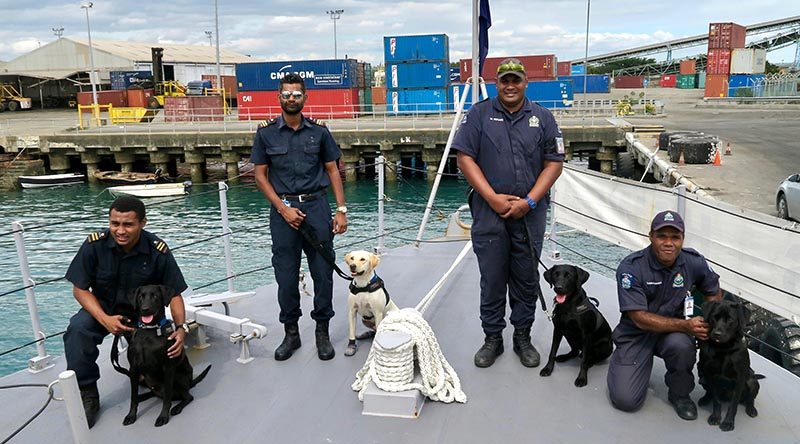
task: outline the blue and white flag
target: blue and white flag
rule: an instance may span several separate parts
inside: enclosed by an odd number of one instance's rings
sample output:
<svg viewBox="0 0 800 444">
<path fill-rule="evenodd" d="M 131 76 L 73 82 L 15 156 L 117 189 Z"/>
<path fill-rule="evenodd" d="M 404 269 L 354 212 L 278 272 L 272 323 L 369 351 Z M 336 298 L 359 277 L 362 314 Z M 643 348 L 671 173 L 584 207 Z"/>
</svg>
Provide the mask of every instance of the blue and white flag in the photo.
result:
<svg viewBox="0 0 800 444">
<path fill-rule="evenodd" d="M 488 29 L 491 27 L 491 18 L 489 4 L 489 0 L 480 0 L 479 11 L 479 75 L 482 75 L 485 60 L 487 56 L 489 47 Z"/>
</svg>

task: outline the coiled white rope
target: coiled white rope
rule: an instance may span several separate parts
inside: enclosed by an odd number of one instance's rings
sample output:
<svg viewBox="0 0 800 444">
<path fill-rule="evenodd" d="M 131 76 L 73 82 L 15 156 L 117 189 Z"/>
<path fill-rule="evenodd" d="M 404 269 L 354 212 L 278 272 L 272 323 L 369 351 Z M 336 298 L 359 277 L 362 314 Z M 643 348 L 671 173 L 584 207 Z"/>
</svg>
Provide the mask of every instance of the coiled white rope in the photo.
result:
<svg viewBox="0 0 800 444">
<path fill-rule="evenodd" d="M 357 397 L 363 402 L 363 394 L 370 382 L 374 382 L 377 387 L 388 392 L 397 392 L 416 389 L 431 400 L 449 403 L 454 401 L 465 403 L 467 398 L 461 387 L 460 381 L 455 371 L 446 360 L 430 326 L 416 309 L 408 308 L 391 312 L 381 322 L 364 366 L 356 375 L 356 380 L 352 385 L 352 389 L 359 392 Z M 411 336 L 411 340 L 395 348 L 385 349 L 379 344 L 378 336 L 387 331 L 404 332 Z M 414 383 L 415 356 L 423 383 Z"/>
</svg>

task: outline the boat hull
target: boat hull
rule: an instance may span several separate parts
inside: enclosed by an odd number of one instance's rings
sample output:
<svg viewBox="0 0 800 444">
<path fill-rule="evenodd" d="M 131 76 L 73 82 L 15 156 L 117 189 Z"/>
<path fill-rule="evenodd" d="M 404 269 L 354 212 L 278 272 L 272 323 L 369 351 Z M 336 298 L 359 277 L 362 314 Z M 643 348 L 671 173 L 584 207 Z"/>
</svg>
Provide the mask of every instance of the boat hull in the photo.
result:
<svg viewBox="0 0 800 444">
<path fill-rule="evenodd" d="M 18 182 L 22 188 L 35 188 L 61 186 L 83 183 L 86 176 L 82 174 L 55 174 L 51 175 L 31 176 L 18 176 Z"/>
<path fill-rule="evenodd" d="M 117 197 L 124 195 L 129 195 L 141 198 L 162 197 L 178 196 L 187 194 L 191 184 L 190 182 L 175 184 L 155 184 L 133 185 L 108 187 L 108 191 L 112 196 Z"/>
</svg>

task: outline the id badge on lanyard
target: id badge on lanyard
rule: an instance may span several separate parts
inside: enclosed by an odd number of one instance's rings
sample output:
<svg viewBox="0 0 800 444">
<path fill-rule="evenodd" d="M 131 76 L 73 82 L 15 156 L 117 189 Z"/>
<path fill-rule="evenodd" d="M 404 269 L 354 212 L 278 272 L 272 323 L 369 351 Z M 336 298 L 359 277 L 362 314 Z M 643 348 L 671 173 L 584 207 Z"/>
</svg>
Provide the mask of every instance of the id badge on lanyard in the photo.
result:
<svg viewBox="0 0 800 444">
<path fill-rule="evenodd" d="M 687 291 L 687 294 L 684 301 L 684 313 L 685 319 L 691 318 L 694 312 L 694 300 L 691 291 Z"/>
</svg>

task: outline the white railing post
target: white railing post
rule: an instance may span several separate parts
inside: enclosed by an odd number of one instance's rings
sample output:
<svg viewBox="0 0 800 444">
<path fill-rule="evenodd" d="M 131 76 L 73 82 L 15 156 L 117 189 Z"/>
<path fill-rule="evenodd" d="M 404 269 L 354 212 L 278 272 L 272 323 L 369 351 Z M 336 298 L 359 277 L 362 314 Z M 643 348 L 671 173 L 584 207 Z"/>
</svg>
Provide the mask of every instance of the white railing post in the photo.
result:
<svg viewBox="0 0 800 444">
<path fill-rule="evenodd" d="M 559 252 L 557 242 L 556 219 L 556 209 L 555 200 L 556 192 L 555 188 L 550 188 L 550 197 L 551 203 L 550 207 L 551 215 L 550 234 L 551 248 L 552 252 L 551 259 L 555 261 L 560 261 L 561 259 L 560 250 Z"/>
<path fill-rule="evenodd" d="M 226 182 L 218 182 L 221 215 L 224 251 L 225 257 L 228 292 L 235 292 L 233 279 L 234 273 L 233 269 L 230 239 L 232 232 L 229 227 L 227 201 L 227 194 L 228 186 Z"/>
<path fill-rule="evenodd" d="M 63 399 L 67 412 L 74 442 L 78 444 L 90 443 L 89 430 L 87 421 L 83 407 L 76 375 L 74 371 L 67 370 L 60 373 L 58 378 L 58 383 L 61 387 Z"/>
<path fill-rule="evenodd" d="M 45 335 L 42 330 L 40 324 L 40 319 L 35 298 L 35 283 L 32 278 L 30 273 L 29 264 L 25 248 L 23 234 L 24 230 L 21 222 L 13 222 L 12 226 L 16 248 L 22 276 L 23 284 L 25 288 L 26 299 L 30 316 L 34 339 L 40 341 L 36 344 L 37 352 L 37 356 L 28 360 L 28 370 L 32 373 L 37 373 L 54 366 L 51 362 L 52 358 L 46 352 L 44 344 Z"/>
<path fill-rule="evenodd" d="M 676 187 L 677 191 L 677 211 L 684 220 L 686 216 L 686 185 L 681 184 Z"/>
<path fill-rule="evenodd" d="M 384 234 L 385 230 L 384 224 L 385 224 L 384 218 L 385 188 L 385 159 L 382 155 L 377 157 L 376 161 L 376 165 L 378 176 L 378 244 L 375 250 L 376 254 L 382 254 L 385 242 Z"/>
</svg>

